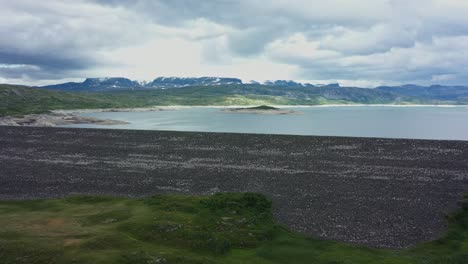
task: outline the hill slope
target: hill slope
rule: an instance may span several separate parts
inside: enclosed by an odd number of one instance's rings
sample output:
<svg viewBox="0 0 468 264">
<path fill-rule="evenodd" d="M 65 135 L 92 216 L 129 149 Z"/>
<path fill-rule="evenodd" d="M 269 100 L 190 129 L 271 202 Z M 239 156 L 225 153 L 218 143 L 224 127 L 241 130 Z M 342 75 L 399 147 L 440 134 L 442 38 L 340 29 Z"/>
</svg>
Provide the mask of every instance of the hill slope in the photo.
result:
<svg viewBox="0 0 468 264">
<path fill-rule="evenodd" d="M 406 96 L 428 99 L 449 101 L 468 102 L 468 87 L 460 86 L 447 86 L 435 85 L 427 87 L 426 86 L 410 85 L 404 85 L 402 86 L 392 86 L 394 87 L 384 86 L 378 87 L 375 89 L 382 91 L 389 92 Z"/>
<path fill-rule="evenodd" d="M 106 96 L 99 96 L 83 93 L 70 93 L 59 91 L 52 91 L 43 89 L 39 89 L 22 86 L 8 85 L 0 85 L 0 115 L 18 115 L 30 113 L 41 113 L 49 111 L 47 110 L 60 109 L 93 108 L 104 107 L 116 107 L 120 105 Z"/>
<path fill-rule="evenodd" d="M 438 101 L 448 103 L 464 103 L 468 102 L 468 87 L 460 86 L 444 86 L 440 85 L 424 86 L 414 85 L 410 84 L 398 86 L 381 86 L 374 89 L 369 89 L 363 88 L 359 90 L 354 90 L 360 87 L 342 87 L 338 84 L 319 85 L 315 85 L 308 83 L 302 83 L 289 80 L 283 80 L 267 81 L 263 83 L 252 81 L 249 83 L 243 83 L 241 79 L 233 78 L 209 77 L 192 78 L 168 77 L 159 77 L 148 83 L 144 82 L 133 81 L 129 79 L 120 77 L 113 77 L 109 78 L 88 78 L 83 83 L 75 82 L 44 86 L 39 88 L 54 90 L 80 92 L 108 92 L 138 90 L 138 91 L 168 89 L 178 89 L 190 87 L 209 87 L 237 88 L 242 87 L 248 89 L 252 87 L 262 87 L 269 92 L 264 92 L 260 95 L 266 95 L 273 89 L 279 91 L 296 93 L 303 90 L 306 94 L 319 95 L 328 99 L 349 100 L 354 102 L 379 101 L 385 103 L 389 100 L 394 100 L 398 103 L 401 100 L 409 97 L 416 101 L 423 103 L 430 101 Z M 388 92 L 399 98 L 389 98 Z M 307 95 L 303 98 L 309 98 Z M 376 92 L 384 92 L 379 94 Z"/>
<path fill-rule="evenodd" d="M 10 85 L 0 85 L 0 115 L 18 115 L 30 113 L 41 113 L 57 109 L 123 108 L 177 105 L 311 105 L 334 104 L 427 104 L 446 103 L 453 104 L 461 101 L 441 101 L 431 97 L 418 97 L 397 93 L 392 90 L 329 86 L 318 87 L 302 86 L 271 86 L 256 84 L 243 84 L 239 85 L 232 84 L 228 85 L 221 85 L 182 87 L 175 89 L 162 89 L 140 90 L 122 89 L 117 91 L 99 92 L 69 92 Z M 127 80 L 112 80 L 120 83 L 131 85 Z"/>
</svg>

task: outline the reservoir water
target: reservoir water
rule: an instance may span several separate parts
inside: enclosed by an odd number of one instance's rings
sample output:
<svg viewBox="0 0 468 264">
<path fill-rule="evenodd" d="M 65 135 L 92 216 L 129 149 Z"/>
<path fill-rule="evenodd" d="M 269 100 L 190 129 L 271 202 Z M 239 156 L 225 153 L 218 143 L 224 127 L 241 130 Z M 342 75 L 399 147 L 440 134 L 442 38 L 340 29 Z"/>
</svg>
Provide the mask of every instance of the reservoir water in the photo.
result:
<svg viewBox="0 0 468 264">
<path fill-rule="evenodd" d="M 249 133 L 308 135 L 335 136 L 370 137 L 430 139 L 468 140 L 468 107 L 464 106 L 450 107 L 422 106 L 407 106 L 403 107 L 385 106 L 330 106 L 326 107 L 287 107 L 294 110 L 304 113 L 300 115 L 267 115 L 261 114 L 227 113 L 218 108 L 196 107 L 166 111 L 146 112 L 92 112 L 79 114 L 105 119 L 113 119 L 131 122 L 127 125 L 110 126 L 88 125 L 69 125 L 65 127 L 102 128 L 156 130 L 187 131 L 216 132 Z"/>
</svg>

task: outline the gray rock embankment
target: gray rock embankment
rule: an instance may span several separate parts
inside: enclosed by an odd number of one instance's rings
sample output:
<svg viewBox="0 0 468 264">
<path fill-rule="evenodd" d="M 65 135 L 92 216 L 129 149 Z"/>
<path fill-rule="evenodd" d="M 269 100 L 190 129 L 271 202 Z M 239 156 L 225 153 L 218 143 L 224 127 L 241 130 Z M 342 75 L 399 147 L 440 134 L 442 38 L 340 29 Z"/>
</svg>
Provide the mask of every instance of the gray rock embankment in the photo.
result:
<svg viewBox="0 0 468 264">
<path fill-rule="evenodd" d="M 265 194 L 272 200 L 274 219 L 292 230 L 315 237 L 381 248 L 404 248 L 437 238 L 446 233 L 447 223 L 446 215 L 458 209 L 464 193 L 468 191 L 468 141 L 454 141 L 300 136 L 128 130 L 29 127 L 0 126 L 0 199 L 26 199 L 53 198 L 81 194 L 113 195 L 139 197 L 157 194 L 177 194 L 204 195 L 220 192 L 256 192 Z"/>
<path fill-rule="evenodd" d="M 115 125 L 128 124 L 128 122 L 116 120 L 104 119 L 100 119 L 92 117 L 87 117 L 70 114 L 65 114 L 54 113 L 50 114 L 32 114 L 26 115 L 19 117 L 14 117 L 10 116 L 0 117 L 0 125 L 5 126 L 31 126 L 50 127 L 73 124 L 85 124 L 108 125 Z"/>
</svg>

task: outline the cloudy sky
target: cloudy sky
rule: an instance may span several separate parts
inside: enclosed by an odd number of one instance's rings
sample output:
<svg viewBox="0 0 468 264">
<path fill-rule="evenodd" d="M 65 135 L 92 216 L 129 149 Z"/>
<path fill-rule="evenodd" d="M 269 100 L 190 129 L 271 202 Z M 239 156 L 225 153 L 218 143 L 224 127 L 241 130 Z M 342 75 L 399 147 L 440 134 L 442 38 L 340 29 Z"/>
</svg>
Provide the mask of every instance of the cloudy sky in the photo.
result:
<svg viewBox="0 0 468 264">
<path fill-rule="evenodd" d="M 38 85 L 81 79 L 87 77 L 122 76 L 138 80 L 151 80 L 158 76 L 211 76 L 238 77 L 244 80 L 290 79 L 316 82 L 339 82 L 345 85 L 371 86 L 403 83 L 468 85 L 468 1 L 462 0 L 205 0 L 0 0 L 0 83 L 14 83 Z"/>
</svg>

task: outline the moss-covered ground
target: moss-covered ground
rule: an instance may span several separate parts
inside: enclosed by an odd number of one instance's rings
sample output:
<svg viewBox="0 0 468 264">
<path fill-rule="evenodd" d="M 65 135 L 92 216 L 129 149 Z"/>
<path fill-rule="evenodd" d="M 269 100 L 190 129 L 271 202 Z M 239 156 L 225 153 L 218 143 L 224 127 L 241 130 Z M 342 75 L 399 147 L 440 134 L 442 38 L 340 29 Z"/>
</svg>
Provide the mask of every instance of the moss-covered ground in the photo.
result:
<svg viewBox="0 0 468 264">
<path fill-rule="evenodd" d="M 137 199 L 88 196 L 77 196 L 52 200 L 16 201 L 0 201 L 0 263 L 48 263 L 229 263 L 325 263 L 329 264 L 348 263 L 438 263 L 468 263 L 468 201 L 459 211 L 448 217 L 449 227 L 447 234 L 443 238 L 404 250 L 373 249 L 331 241 L 318 240 L 293 233 L 274 223 L 272 216 L 270 201 L 260 194 L 244 193 L 227 193 L 210 196 L 186 196 L 160 195 Z"/>
</svg>

